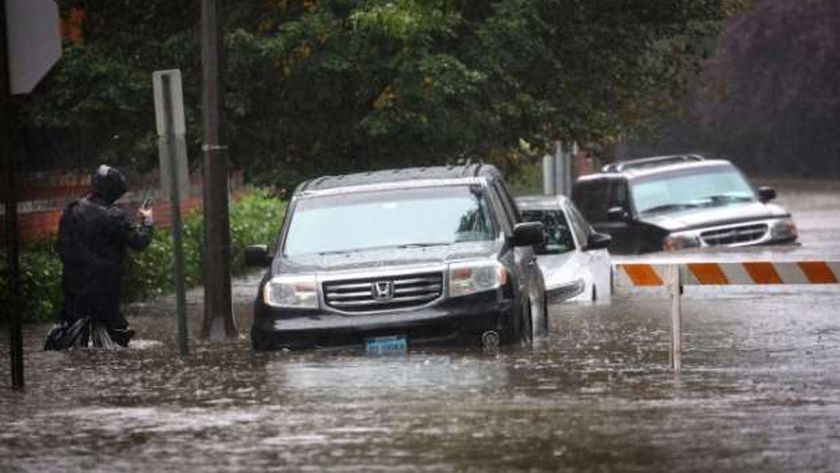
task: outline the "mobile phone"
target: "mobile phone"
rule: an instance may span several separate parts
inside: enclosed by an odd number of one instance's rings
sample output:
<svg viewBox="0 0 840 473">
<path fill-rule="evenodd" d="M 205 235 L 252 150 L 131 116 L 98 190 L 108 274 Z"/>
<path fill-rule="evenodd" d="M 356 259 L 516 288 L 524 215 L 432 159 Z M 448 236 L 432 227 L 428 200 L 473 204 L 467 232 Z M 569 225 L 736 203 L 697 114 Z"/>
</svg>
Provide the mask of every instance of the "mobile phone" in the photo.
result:
<svg viewBox="0 0 840 473">
<path fill-rule="evenodd" d="M 151 198 L 145 198 L 141 206 L 142 209 L 145 210 L 149 209 L 152 207 L 154 200 Z"/>
</svg>

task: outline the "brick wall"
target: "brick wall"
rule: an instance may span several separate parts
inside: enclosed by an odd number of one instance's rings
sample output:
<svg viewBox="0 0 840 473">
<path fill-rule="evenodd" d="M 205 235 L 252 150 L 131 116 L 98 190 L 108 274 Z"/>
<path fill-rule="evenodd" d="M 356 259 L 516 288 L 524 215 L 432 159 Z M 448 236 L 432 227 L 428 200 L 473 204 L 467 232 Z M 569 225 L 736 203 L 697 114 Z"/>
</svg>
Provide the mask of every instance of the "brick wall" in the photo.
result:
<svg viewBox="0 0 840 473">
<path fill-rule="evenodd" d="M 68 203 L 90 192 L 91 171 L 68 170 L 59 172 L 28 173 L 20 176 L 18 191 L 18 226 L 21 240 L 25 245 L 52 240 L 57 234 L 59 220 L 64 209 Z M 156 228 L 170 228 L 172 223 L 172 209 L 168 199 L 161 197 L 157 171 L 144 175 L 127 175 L 129 192 L 117 202 L 132 215 L 136 213 L 138 207 L 147 196 L 155 199 L 154 209 Z M 201 208 L 202 200 L 202 177 L 200 173 L 196 173 L 191 176 L 191 187 L 189 197 L 182 197 L 181 214 L 185 216 Z M 232 173 L 230 180 L 231 196 L 234 201 L 244 190 L 243 175 L 240 171 Z M 3 208 L 0 212 L 0 222 L 2 222 L 5 211 Z"/>
</svg>

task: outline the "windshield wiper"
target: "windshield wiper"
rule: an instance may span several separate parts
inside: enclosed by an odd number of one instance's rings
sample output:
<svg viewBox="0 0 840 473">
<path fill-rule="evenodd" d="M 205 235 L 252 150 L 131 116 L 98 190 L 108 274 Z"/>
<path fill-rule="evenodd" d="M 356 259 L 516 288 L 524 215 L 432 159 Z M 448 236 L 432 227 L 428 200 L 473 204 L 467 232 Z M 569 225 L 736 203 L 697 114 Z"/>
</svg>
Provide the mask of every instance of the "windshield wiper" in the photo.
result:
<svg viewBox="0 0 840 473">
<path fill-rule="evenodd" d="M 673 210 L 679 210 L 699 207 L 700 205 L 692 203 L 668 203 L 670 204 L 665 204 L 646 209 L 640 213 L 646 214 L 651 213 L 656 213 Z"/>
<path fill-rule="evenodd" d="M 417 248 L 437 246 L 447 246 L 451 244 L 448 242 L 437 242 L 439 243 L 430 242 L 428 243 L 412 243 L 393 245 L 384 245 L 371 247 L 355 248 L 339 250 L 334 250 L 318 252 L 318 254 L 322 256 L 326 255 L 345 254 L 367 251 L 374 250 L 380 250 L 392 248 L 406 249 L 407 248 Z"/>
<path fill-rule="evenodd" d="M 698 200 L 707 200 L 713 203 L 722 202 L 740 202 L 753 201 L 752 197 L 741 195 L 718 194 L 716 195 L 712 195 L 700 197 Z"/>
<path fill-rule="evenodd" d="M 427 243 L 408 243 L 404 244 L 396 245 L 397 248 L 419 248 L 426 247 L 443 246 L 447 246 L 452 243 L 446 242 L 429 242 Z"/>
</svg>

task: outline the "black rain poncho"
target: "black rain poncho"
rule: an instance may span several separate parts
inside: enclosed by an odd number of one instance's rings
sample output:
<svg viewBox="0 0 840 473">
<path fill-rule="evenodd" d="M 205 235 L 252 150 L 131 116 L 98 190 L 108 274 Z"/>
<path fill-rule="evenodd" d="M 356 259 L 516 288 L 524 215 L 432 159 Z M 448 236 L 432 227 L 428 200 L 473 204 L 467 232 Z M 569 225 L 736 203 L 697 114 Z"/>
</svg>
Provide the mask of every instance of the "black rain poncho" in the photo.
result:
<svg viewBox="0 0 840 473">
<path fill-rule="evenodd" d="M 113 342 L 126 347 L 133 333 L 120 310 L 120 292 L 127 247 L 138 251 L 144 249 L 151 243 L 154 228 L 149 224 L 135 225 L 125 211 L 112 204 L 126 191 L 125 178 L 115 169 L 102 165 L 93 178 L 93 193 L 68 205 L 63 214 L 59 226 L 58 250 L 63 265 L 62 284 L 64 299 L 58 322 L 48 336 L 45 349 L 60 349 L 91 344 L 109 347 Z"/>
</svg>

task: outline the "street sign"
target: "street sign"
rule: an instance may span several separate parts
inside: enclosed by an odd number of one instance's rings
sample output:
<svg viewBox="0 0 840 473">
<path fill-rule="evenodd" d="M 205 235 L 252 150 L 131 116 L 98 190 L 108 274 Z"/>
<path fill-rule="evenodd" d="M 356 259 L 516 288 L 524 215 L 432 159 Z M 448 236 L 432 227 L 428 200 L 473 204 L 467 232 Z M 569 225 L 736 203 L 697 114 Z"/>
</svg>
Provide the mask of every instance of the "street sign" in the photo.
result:
<svg viewBox="0 0 840 473">
<path fill-rule="evenodd" d="M 190 186 L 187 162 L 186 133 L 181 74 L 179 69 L 157 71 L 153 72 L 153 83 L 156 125 L 159 142 L 161 188 L 164 197 L 172 194 L 172 183 L 177 182 L 180 198 L 188 198 L 190 191 Z M 176 174 L 173 178 L 170 174 L 174 168 Z"/>
<path fill-rule="evenodd" d="M 32 90 L 61 56 L 61 43 L 58 8 L 54 0 L 6 0 L 6 16 L 10 93 L 14 95 L 30 93 Z"/>
<path fill-rule="evenodd" d="M 189 197 L 189 178 L 188 174 L 181 75 L 179 70 L 166 70 L 153 72 L 153 84 L 157 131 L 159 140 L 161 187 L 169 197 L 172 213 L 173 260 L 175 281 L 179 348 L 182 356 L 188 355 L 188 326 L 186 316 L 186 309 L 184 263 L 182 239 L 181 198 Z"/>
</svg>

